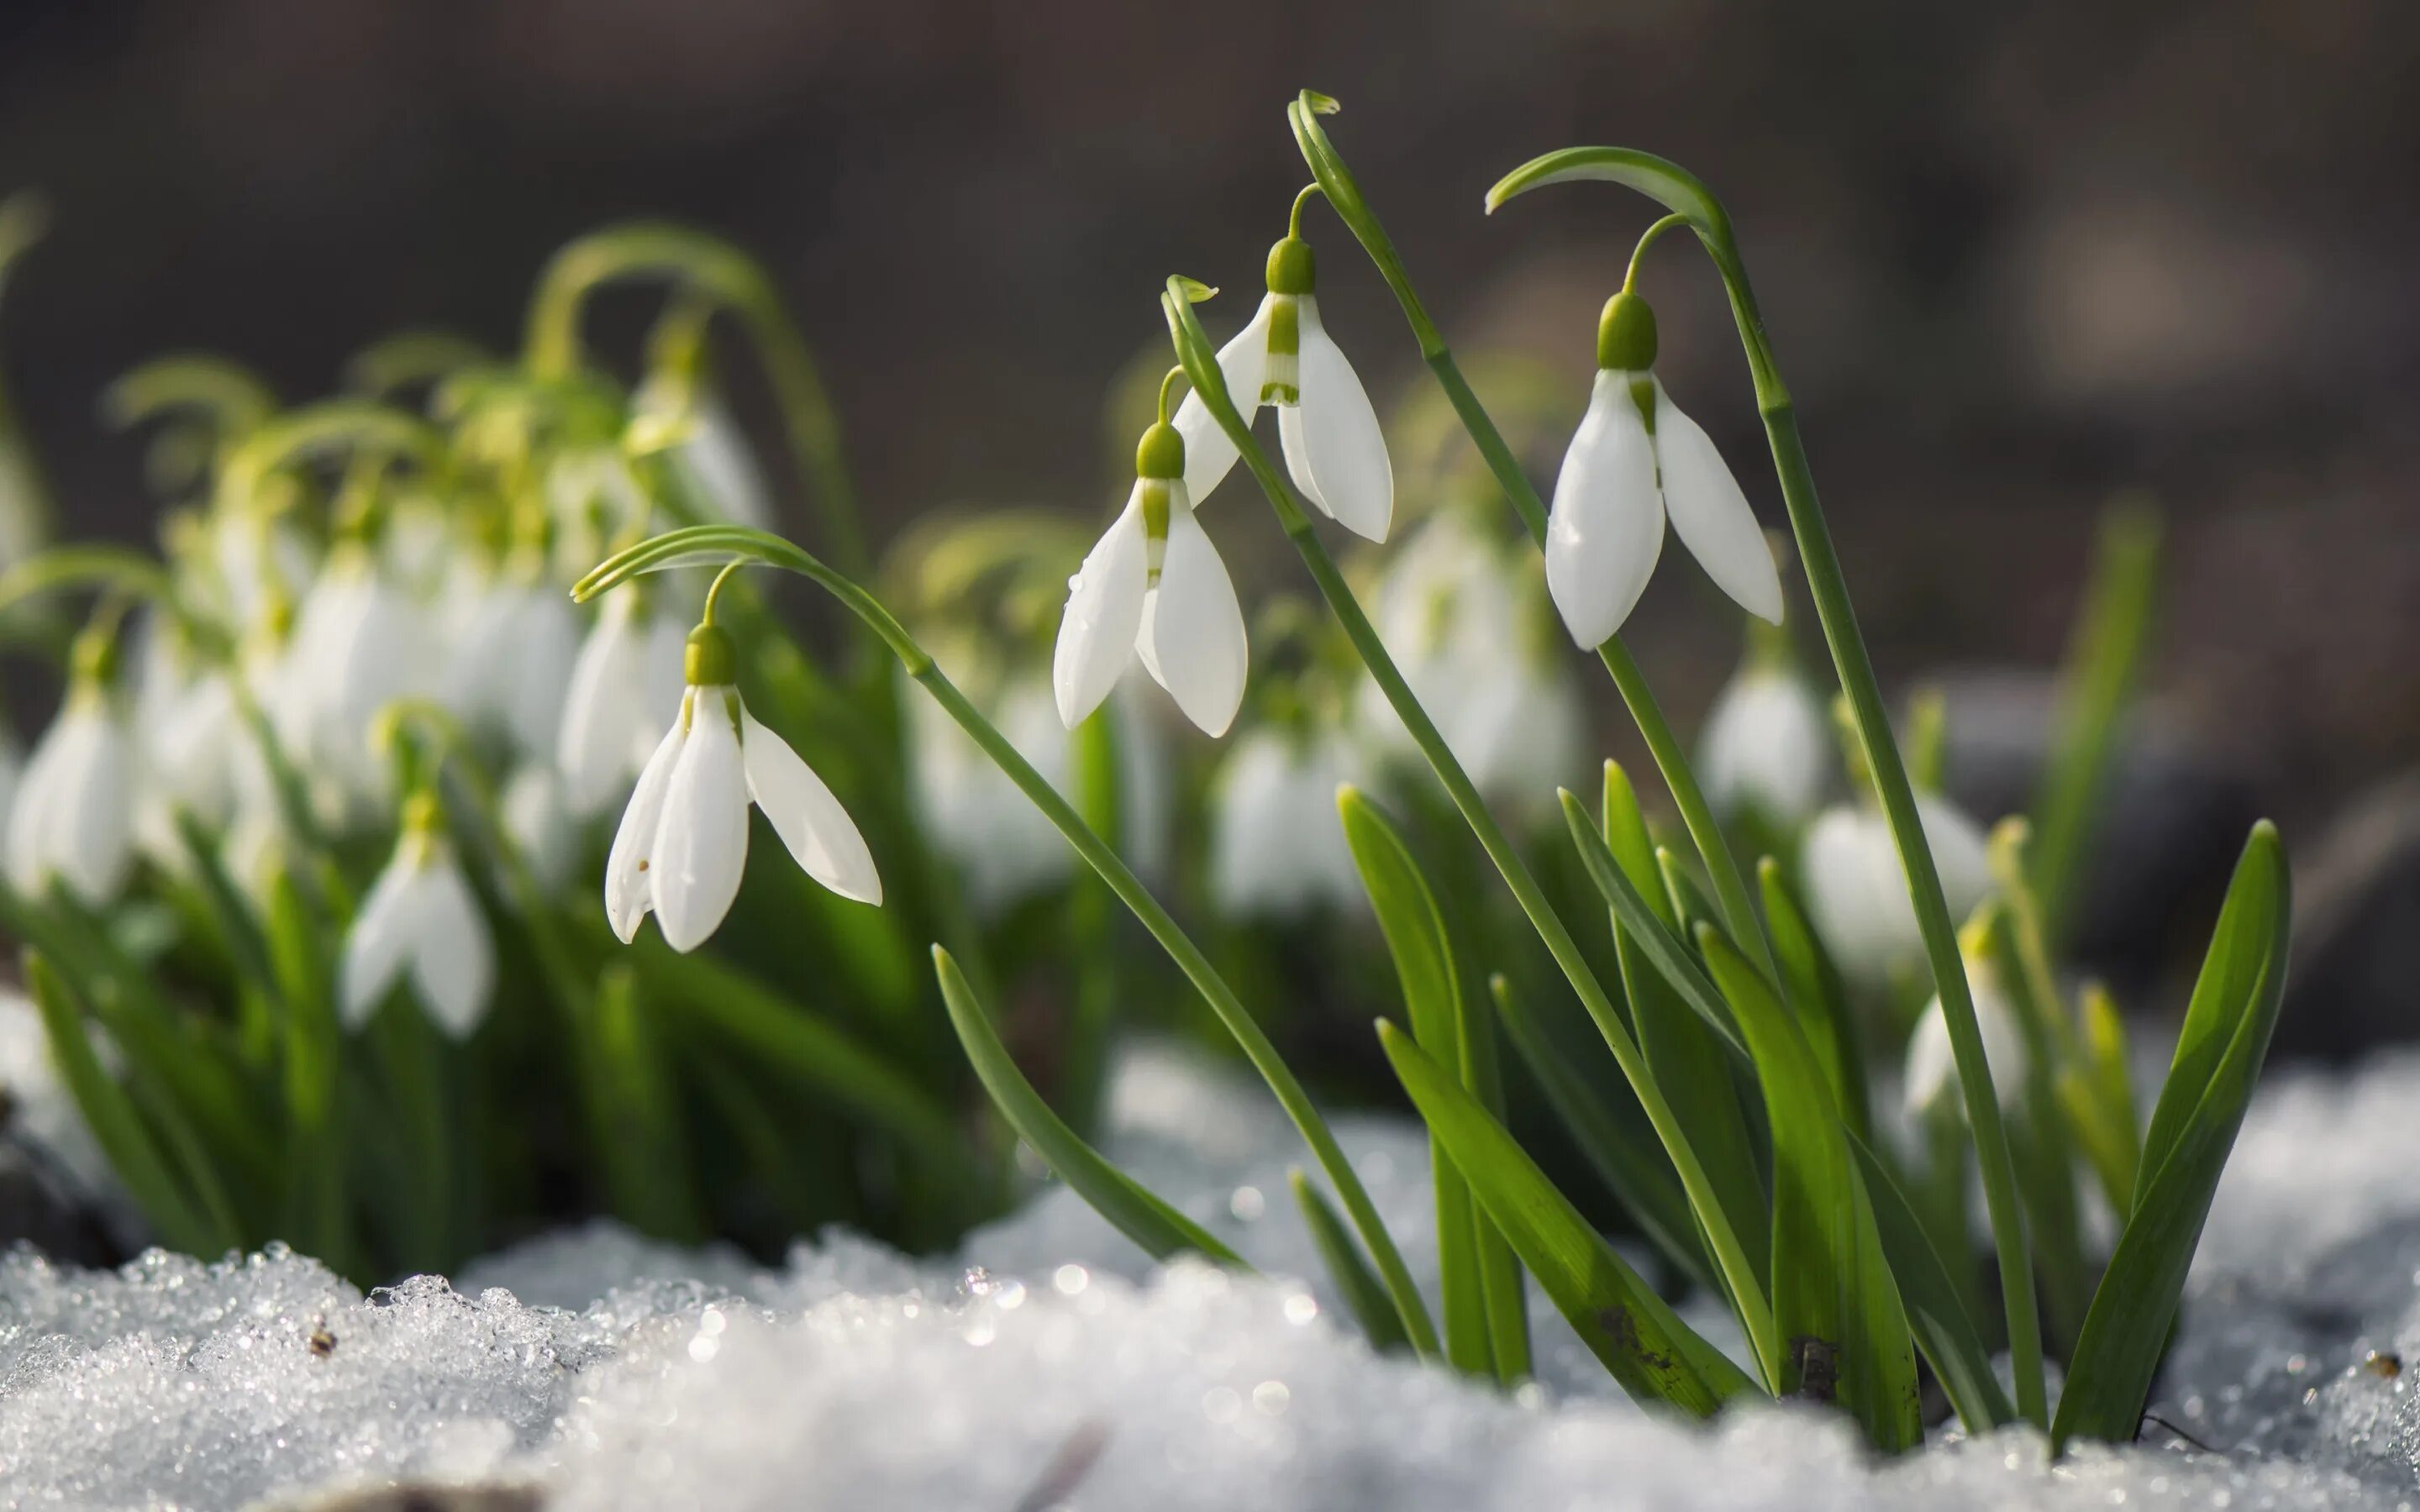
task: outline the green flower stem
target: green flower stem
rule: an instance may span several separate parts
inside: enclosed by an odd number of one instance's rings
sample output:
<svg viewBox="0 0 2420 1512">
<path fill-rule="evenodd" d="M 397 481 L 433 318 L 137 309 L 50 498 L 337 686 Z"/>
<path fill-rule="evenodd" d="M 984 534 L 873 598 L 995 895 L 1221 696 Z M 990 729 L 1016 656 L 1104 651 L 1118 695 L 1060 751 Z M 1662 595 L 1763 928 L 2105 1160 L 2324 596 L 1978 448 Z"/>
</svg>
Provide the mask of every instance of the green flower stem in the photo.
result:
<svg viewBox="0 0 2420 1512">
<path fill-rule="evenodd" d="M 1674 163 L 1631 149 L 1582 147 L 1547 154 L 1513 171 L 1489 192 L 1488 209 L 1542 184 L 1599 178 L 1625 184 L 1688 218 L 1724 283 L 1744 348 L 1805 576 L 1900 859 L 1949 1033 L 1977 1150 L 2001 1274 L 2019 1410 L 2040 1427 L 2047 1424 L 2040 1330 L 2031 1263 L 2008 1135 L 1994 1094 L 1957 935 L 1875 672 L 1861 637 L 1830 532 L 1816 493 L 1790 394 L 1781 380 L 1727 213 L 1702 183 Z"/>
<path fill-rule="evenodd" d="M 1307 91 L 1288 111 L 1298 146 L 1320 186 L 1394 293 L 1429 368 L 1536 546 L 1544 548 L 1547 511 L 1496 424 L 1476 396 L 1409 279 L 1390 239 L 1317 121 L 1317 116 L 1333 112 L 1335 102 Z M 1773 982 L 1780 980 L 1760 917 L 1718 821 L 1641 670 L 1618 635 L 1596 649 L 1650 751 L 1708 873 L 1726 929 Z"/>
<path fill-rule="evenodd" d="M 358 464 L 389 466 L 407 461 L 427 474 L 441 471 L 445 463 L 445 440 L 435 427 L 409 411 L 367 400 L 336 398 L 291 410 L 251 430 L 230 451 L 219 477 L 218 498 L 240 507 L 256 496 L 267 478 L 289 465 L 311 456 L 346 453 Z"/>
<path fill-rule="evenodd" d="M 526 354 L 529 366 L 541 377 L 567 378 L 581 366 L 580 322 L 587 294 L 606 284 L 647 275 L 672 278 L 728 309 L 747 328 L 776 394 L 789 442 L 823 512 L 831 555 L 851 577 L 865 577 L 870 561 L 836 415 L 813 354 L 761 266 L 727 242 L 686 228 L 656 222 L 615 226 L 580 239 L 559 251 L 541 275 L 529 316 Z"/>
<path fill-rule="evenodd" d="M 1175 344 L 1198 393 L 1270 501 L 1285 531 L 1365 665 L 1601 1030 L 1670 1157 L 1728 1283 L 1769 1388 L 1778 1391 L 1784 1369 L 1781 1342 L 1758 1276 L 1688 1140 L 1614 1006 L 1561 920 L 1399 671 L 1336 563 L 1313 532 L 1309 516 L 1257 442 L 1227 393 L 1214 349 L 1190 309 L 1191 286 L 1172 278 L 1163 302 Z"/>
<path fill-rule="evenodd" d="M 1267 1037 L 1208 959 L 1118 855 L 946 677 L 931 657 L 886 608 L 857 582 L 784 539 L 738 526 L 703 526 L 660 535 L 605 563 L 574 587 L 574 597 L 585 600 L 657 565 L 706 563 L 741 556 L 810 578 L 889 646 L 909 678 L 918 683 L 1032 802 L 1146 928 L 1204 997 L 1274 1093 L 1329 1179 L 1374 1260 L 1417 1352 L 1425 1359 L 1438 1355 L 1435 1330 L 1407 1267 L 1366 1190 L 1313 1103 Z"/>
</svg>

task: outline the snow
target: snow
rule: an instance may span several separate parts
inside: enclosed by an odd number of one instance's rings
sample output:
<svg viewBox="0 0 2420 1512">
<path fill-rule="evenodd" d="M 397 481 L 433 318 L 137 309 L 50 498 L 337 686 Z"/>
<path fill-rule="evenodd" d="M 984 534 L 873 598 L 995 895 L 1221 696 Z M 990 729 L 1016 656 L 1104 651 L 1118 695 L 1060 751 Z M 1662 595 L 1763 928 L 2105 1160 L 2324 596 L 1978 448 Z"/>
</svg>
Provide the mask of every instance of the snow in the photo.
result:
<svg viewBox="0 0 2420 1512">
<path fill-rule="evenodd" d="M 2350 1076 L 2289 1075 L 2262 1096 L 2221 1195 L 2180 1335 L 2142 1445 L 2078 1448 L 2055 1468 L 2029 1432 L 1945 1443 L 1896 1463 L 1871 1461 L 1839 1422 L 1807 1408 L 1742 1409 L 1709 1427 L 1684 1426 L 1629 1405 L 1540 1307 L 1541 1383 L 1508 1396 L 1365 1348 L 1311 1276 L 1317 1268 L 1283 1183 L 1301 1149 L 1264 1095 L 1171 1056 L 1144 1054 L 1123 1069 L 1112 1103 L 1113 1153 L 1266 1273 L 1236 1278 L 1195 1263 L 1154 1268 L 1065 1193 L 1052 1188 L 945 1260 L 912 1260 L 850 1234 L 829 1234 L 770 1268 L 726 1250 L 679 1251 L 603 1225 L 545 1238 L 468 1267 L 456 1288 L 429 1277 L 363 1296 L 307 1258 L 273 1252 L 210 1266 L 155 1253 L 115 1273 L 62 1269 L 23 1251 L 0 1261 L 0 1506 L 216 1508 L 305 1501 L 394 1482 L 516 1489 L 548 1508 L 1018 1507 L 1426 1508 L 2410 1507 L 2420 1491 L 2420 1171 L 2407 1154 L 2420 1127 L 2420 1057 L 2385 1058 Z M 1402 1122 L 1345 1119 L 1339 1137 L 1431 1288 L 1425 1140 Z"/>
</svg>

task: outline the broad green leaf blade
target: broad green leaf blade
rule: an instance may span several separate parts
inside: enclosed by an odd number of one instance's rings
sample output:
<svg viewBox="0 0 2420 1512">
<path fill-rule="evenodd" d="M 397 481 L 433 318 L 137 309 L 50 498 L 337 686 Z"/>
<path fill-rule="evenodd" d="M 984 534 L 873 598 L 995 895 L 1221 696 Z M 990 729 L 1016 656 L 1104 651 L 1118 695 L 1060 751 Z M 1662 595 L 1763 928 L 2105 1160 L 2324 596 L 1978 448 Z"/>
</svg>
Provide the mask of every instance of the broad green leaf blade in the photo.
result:
<svg viewBox="0 0 2420 1512">
<path fill-rule="evenodd" d="M 1377 1026 L 1382 1045 L 1414 1104 L 1460 1165 L 1495 1223 L 1574 1328 L 1627 1391 L 1641 1401 L 1668 1403 L 1697 1417 L 1710 1416 L 1729 1398 L 1754 1388 L 1746 1374 L 1683 1323 L 1587 1222 L 1486 1110 L 1406 1035 L 1382 1019 Z"/>
<path fill-rule="evenodd" d="M 1464 1064 L 1466 1040 L 1460 983 L 1443 922 L 1433 893 L 1400 834 L 1377 807 L 1349 785 L 1336 796 L 1340 820 L 1395 967 L 1415 1037 L 1431 1055 L 1458 1069 Z M 1479 1256 L 1480 1226 L 1463 1178 L 1434 1132 L 1431 1146 L 1447 1358 L 1465 1374 L 1486 1376 L 1493 1372 L 1493 1350 Z"/>
<path fill-rule="evenodd" d="M 1855 1139 L 1869 1140 L 1871 1123 L 1864 1051 L 1843 983 L 1774 857 L 1765 856 L 1758 867 L 1760 888 L 1771 941 L 1789 1000 L 1833 1088 L 1845 1124 Z"/>
<path fill-rule="evenodd" d="M 1857 1162 L 1884 1249 L 1917 1343 L 1970 1436 L 2018 1421 L 2018 1414 L 1999 1382 L 1978 1325 L 1910 1201 L 1883 1160 L 1861 1140 L 1852 1136 L 1849 1146 Z"/>
<path fill-rule="evenodd" d="M 1370 1268 L 1351 1232 L 1299 1168 L 1289 1170 L 1289 1183 L 1309 1231 L 1334 1285 L 1373 1347 L 1384 1353 L 1408 1350 L 1409 1342 L 1389 1295 Z"/>
<path fill-rule="evenodd" d="M 1668 929 L 1638 888 L 1622 871 L 1577 798 L 1566 791 L 1561 795 L 1567 825 L 1588 874 L 1624 929 L 1635 938 L 1644 956 L 1684 1002 L 1736 1054 L 1745 1060 L 1748 1053 L 1728 1009 L 1687 947 Z"/>
<path fill-rule="evenodd" d="M 1508 1242 L 1473 1195 L 1467 1198 L 1473 1209 L 1481 1281 L 1497 1381 L 1506 1386 L 1516 1385 L 1531 1374 L 1532 1357 L 1525 1272 Z M 1486 1012 L 1466 1010 L 1464 1016 L 1464 1081 L 1494 1117 L 1502 1121 L 1506 1103 L 1494 1016 Z"/>
<path fill-rule="evenodd" d="M 2124 1443 L 2135 1436 L 2212 1198 L 2256 1086 L 2277 1021 L 2287 966 L 2289 931 L 2289 882 L 2276 831 L 2265 820 L 2255 826 L 2234 877 L 2187 1019 L 2193 1045 L 2181 1043 L 2154 1119 L 2154 1131 L 2165 1131 L 2156 1165 L 2148 1152 L 2136 1200 L 2086 1316 L 2052 1431 L 2055 1448 L 2079 1437 Z M 2192 1107 L 2171 1113 L 2171 1102 L 2189 1098 Z"/>
<path fill-rule="evenodd" d="M 1765 1187 L 1726 1048 L 1705 1023 L 1684 1004 L 1667 980 L 1648 964 L 1637 938 L 1617 915 L 1612 921 L 1621 982 L 1630 1003 L 1635 1031 L 1652 1075 L 1688 1137 L 1751 1263 L 1761 1274 L 1769 1270 L 1771 1222 Z M 1605 764 L 1605 835 L 1607 847 L 1629 880 L 1651 903 L 1665 899 L 1664 921 L 1687 917 L 1672 908 L 1659 860 L 1627 776 L 1616 763 Z"/>
<path fill-rule="evenodd" d="M 1491 978 L 1491 992 L 1499 1017 L 1515 1048 L 1584 1157 L 1650 1242 L 1699 1284 L 1713 1290 L 1718 1287 L 1718 1273 L 1706 1252 L 1684 1192 L 1651 1131 L 1633 1132 L 1604 1103 L 1550 1030 L 1519 999 L 1503 975 Z"/>
<path fill-rule="evenodd" d="M 1836 1399 L 1859 1421 L 1869 1443 L 1885 1454 L 1921 1443 L 1919 1401 L 1909 1322 L 1827 1079 L 1790 1010 L 1778 1000 L 1755 966 L 1710 925 L 1699 925 L 1699 945 L 1756 1057 L 1774 1143 L 1772 1297 L 1777 1329 L 1790 1345 L 1785 1390 L 1818 1399 Z"/>
<path fill-rule="evenodd" d="M 932 950 L 943 996 L 953 1025 L 980 1080 L 1011 1127 L 1086 1202 L 1156 1260 L 1192 1250 L 1231 1268 L 1249 1269 L 1240 1257 L 1201 1227 L 1126 1176 L 1088 1145 L 1054 1113 L 1016 1065 L 948 951 L 937 946 Z"/>
<path fill-rule="evenodd" d="M 207 1253 L 209 1237 L 130 1097 L 102 1066 L 92 1046 L 73 995 L 48 957 L 29 948 L 23 953 L 23 966 L 29 992 L 42 1019 L 54 1063 L 119 1180 L 163 1242 L 191 1253 Z"/>
</svg>

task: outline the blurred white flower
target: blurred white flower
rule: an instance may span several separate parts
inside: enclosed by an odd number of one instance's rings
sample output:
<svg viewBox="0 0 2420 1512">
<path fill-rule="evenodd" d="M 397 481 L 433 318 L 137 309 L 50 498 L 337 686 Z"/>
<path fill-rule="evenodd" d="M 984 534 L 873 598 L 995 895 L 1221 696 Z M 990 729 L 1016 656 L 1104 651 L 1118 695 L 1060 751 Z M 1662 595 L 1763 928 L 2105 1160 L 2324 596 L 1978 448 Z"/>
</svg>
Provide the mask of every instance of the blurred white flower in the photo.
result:
<svg viewBox="0 0 2420 1512">
<path fill-rule="evenodd" d="M 749 715 L 732 680 L 737 657 L 725 633 L 703 625 L 690 636 L 686 692 L 680 713 L 644 768 L 616 834 L 607 866 L 604 895 L 610 922 L 628 944 L 652 910 L 666 940 L 675 950 L 690 951 L 713 933 L 736 899 L 747 857 L 750 802 L 764 811 L 798 864 L 819 883 L 845 898 L 878 905 L 882 889 L 871 855 L 856 826 L 826 785 L 785 743 Z"/>
<path fill-rule="evenodd" d="M 1458 511 L 1434 517 L 1392 557 L 1373 598 L 1372 621 L 1414 695 L 1472 781 L 1491 802 L 1535 804 L 1549 800 L 1557 785 L 1572 780 L 1582 761 L 1586 717 L 1567 668 L 1538 631 L 1543 609 L 1535 569 Z M 1358 713 L 1374 741 L 1400 753 L 1417 756 L 1417 748 L 1374 681 L 1362 681 Z"/>
<path fill-rule="evenodd" d="M 1753 654 L 1718 696 L 1704 726 L 1698 768 L 1708 799 L 1727 814 L 1751 808 L 1787 833 L 1815 812 L 1837 755 L 1825 703 L 1811 686 L 1783 659 Z"/>
<path fill-rule="evenodd" d="M 1968 954 L 1965 968 L 1996 1099 L 2004 1109 L 2013 1109 L 2021 1103 L 2029 1067 L 2028 1052 L 2015 1005 L 2002 989 L 1992 965 Z M 1907 1045 L 1903 1088 L 1905 1106 L 1912 1121 L 1944 1108 L 1955 1108 L 1962 1119 L 1964 1106 L 1943 1006 L 1937 995 L 1919 1017 Z"/>
<path fill-rule="evenodd" d="M 1223 563 L 1197 521 L 1183 478 L 1185 452 L 1171 426 L 1153 425 L 1138 453 L 1138 478 L 1127 504 L 1072 577 L 1052 665 L 1054 691 L 1061 720 L 1072 731 L 1107 698 L 1131 662 L 1138 658 L 1195 725 L 1215 737 L 1225 733 L 1241 702 L 1249 657 L 1246 630 L 1239 604 Z"/>
<path fill-rule="evenodd" d="M 717 393 L 700 382 L 660 370 L 643 382 L 633 400 L 634 418 L 681 424 L 681 438 L 670 450 L 669 458 L 691 496 L 720 519 L 767 532 L 776 528 L 771 490 L 744 433 Z"/>
<path fill-rule="evenodd" d="M 1337 788 L 1353 778 L 1349 748 L 1333 731 L 1310 733 L 1259 727 L 1239 737 L 1226 759 L 1213 789 L 1209 878 L 1212 896 L 1222 914 L 1233 918 L 1294 917 L 1323 908 L 1357 911 L 1367 900 L 1337 809 Z"/>
<path fill-rule="evenodd" d="M 505 832 L 529 866 L 541 887 L 550 891 L 559 889 L 569 878 L 580 855 L 580 829 L 565 800 L 562 779 L 550 767 L 540 763 L 523 763 L 506 781 L 499 799 Z"/>
<path fill-rule="evenodd" d="M 1588 409 L 1566 454 L 1554 491 L 1545 552 L 1549 590 L 1575 641 L 1590 650 L 1616 634 L 1643 591 L 1661 553 L 1666 518 L 1717 585 L 1749 612 L 1777 625 L 1784 610 L 1778 573 L 1751 507 L 1708 435 L 1676 407 L 1651 369 L 1656 351 L 1653 317 L 1637 295 L 1622 292 L 1608 302 L 1600 327 L 1598 373 Z"/>
<path fill-rule="evenodd" d="M 1069 875 L 1074 856 L 1059 831 L 936 702 L 919 698 L 908 708 L 914 759 L 911 789 L 931 840 L 961 869 L 970 904 L 987 914 Z M 1053 788 L 1066 791 L 1071 768 L 1071 737 L 1058 717 L 1050 689 L 1037 678 L 1016 681 L 985 712 L 1016 748 Z"/>
<path fill-rule="evenodd" d="M 597 813 L 627 794 L 660 737 L 659 733 L 677 717 L 683 690 L 684 635 L 678 624 L 649 593 L 635 588 L 610 594 L 571 666 L 555 755 L 570 810 L 582 816 Z"/>
<path fill-rule="evenodd" d="M 1264 403 L 1278 408 L 1283 455 L 1295 486 L 1319 509 L 1370 541 L 1385 541 L 1390 527 L 1393 499 L 1391 466 L 1379 421 L 1356 371 L 1323 327 L 1314 292 L 1314 263 L 1309 244 L 1292 235 L 1272 248 L 1267 264 L 1266 295 L 1246 328 L 1218 350 L 1218 360 L 1231 398 L 1248 426 Z M 1197 394 L 1187 394 L 1173 421 L 1186 444 L 1185 482 L 1188 498 L 1202 501 L 1229 473 L 1240 454 Z"/>
<path fill-rule="evenodd" d="M 1809 827 L 1802 844 L 1801 877 L 1811 919 L 1838 968 L 1854 981 L 1880 985 L 1923 956 L 1923 947 L 1906 881 L 1885 818 L 1869 804 L 1854 804 L 1827 809 Z M 1917 794 L 1916 803 L 1953 919 L 1962 920 L 1993 890 L 1986 838 L 1979 826 L 1947 800 L 1932 794 Z"/>
<path fill-rule="evenodd" d="M 6 841 L 8 880 L 25 896 L 40 899 L 55 879 L 86 906 L 100 907 L 115 901 L 131 875 L 134 859 L 132 822 L 138 754 L 128 717 L 98 673 L 80 669 L 54 721 L 39 740 L 13 795 Z"/>
<path fill-rule="evenodd" d="M 522 756 L 550 760 L 555 757 L 566 698 L 581 643 L 580 615 L 567 594 L 544 579 L 535 561 L 523 561 L 503 572 L 472 605 L 452 643 L 443 687 L 445 701 L 469 726 L 504 733 Z"/>
<path fill-rule="evenodd" d="M 494 987 L 495 966 L 492 941 L 474 897 L 443 832 L 441 813 L 433 797 L 423 793 L 410 802 L 395 855 L 363 901 L 346 938 L 339 971 L 340 1011 L 345 1026 L 355 1031 L 366 1025 L 398 981 L 405 982 L 433 1023 L 455 1039 L 467 1038 L 486 1013 Z"/>
<path fill-rule="evenodd" d="M 292 757 L 349 799 L 373 798 L 386 792 L 392 776 L 370 746 L 371 722 L 390 702 L 430 692 L 438 661 L 427 619 L 419 607 L 383 576 L 366 548 L 355 542 L 340 546 L 301 603 L 280 694 L 283 731 Z"/>
</svg>

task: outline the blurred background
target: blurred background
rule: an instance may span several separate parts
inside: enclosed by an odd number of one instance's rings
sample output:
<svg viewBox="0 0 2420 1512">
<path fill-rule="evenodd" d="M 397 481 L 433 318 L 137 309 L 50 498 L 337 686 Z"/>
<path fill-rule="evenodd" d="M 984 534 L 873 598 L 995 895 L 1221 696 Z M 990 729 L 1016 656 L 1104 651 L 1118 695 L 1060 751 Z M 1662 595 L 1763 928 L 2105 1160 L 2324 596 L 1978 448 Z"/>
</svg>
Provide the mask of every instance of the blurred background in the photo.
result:
<svg viewBox="0 0 2420 1512">
<path fill-rule="evenodd" d="M 1101 415 L 1116 374 L 1162 345 L 1156 288 L 1175 270 L 1228 285 L 1213 331 L 1240 322 L 1302 169 L 1281 107 L 1306 85 L 1345 102 L 1332 129 L 1458 351 L 1519 351 L 1563 375 L 1575 415 L 1590 369 L 1594 316 L 1648 211 L 1623 193 L 1565 190 L 1482 217 L 1485 186 L 1536 151 L 1581 141 L 1634 144 L 1690 163 L 1730 202 L 1802 418 L 1869 639 L 1897 687 L 1931 678 L 1951 694 L 1953 780 L 1994 812 L 2021 805 L 2097 517 L 2115 493 L 2147 490 L 2169 522 L 2163 618 L 2102 887 L 2143 939 L 2206 931 L 2211 887 L 2256 811 L 2283 822 L 2304 878 L 2301 976 L 2335 1006 L 2289 1014 L 2280 1046 L 2331 1052 L 2399 1028 L 2420 913 L 2420 800 L 2396 779 L 2420 752 L 2420 532 L 2413 529 L 2420 315 L 2410 255 L 2420 232 L 2420 8 L 2389 0 L 1940 6 L 1910 0 L 1333 5 L 1248 0 L 1205 10 L 1084 3 L 464 0 L 8 0 L 0 7 L 0 188 L 44 187 L 56 224 L 11 287 L 0 354 L 74 535 L 148 536 L 139 451 L 101 424 L 95 401 L 109 378 L 166 349 L 223 350 L 255 364 L 291 400 L 324 392 L 365 341 L 400 327 L 444 325 L 507 347 L 541 261 L 568 237 L 623 216 L 670 215 L 736 237 L 773 268 L 827 367 L 877 534 L 944 506 L 1038 502 L 1101 518 L 1113 498 Z M 1650 266 L 1670 387 L 1722 443 L 1770 523 L 1780 519 L 1738 349 L 1714 278 L 1675 240 Z M 1326 316 L 1385 409 L 1426 381 L 1388 294 L 1331 216 L 1311 211 Z M 1693 725 L 1739 650 L 1693 576 L 1661 574 L 1629 636 L 1683 728 Z M 1210 519 L 1245 572 L 1282 573 L 1279 538 Z M 1606 748 L 1631 757 L 1626 720 L 1597 686 Z"/>
</svg>

